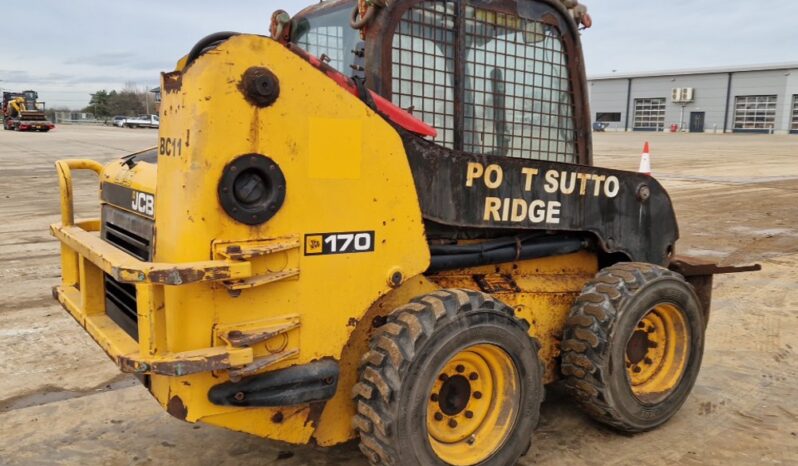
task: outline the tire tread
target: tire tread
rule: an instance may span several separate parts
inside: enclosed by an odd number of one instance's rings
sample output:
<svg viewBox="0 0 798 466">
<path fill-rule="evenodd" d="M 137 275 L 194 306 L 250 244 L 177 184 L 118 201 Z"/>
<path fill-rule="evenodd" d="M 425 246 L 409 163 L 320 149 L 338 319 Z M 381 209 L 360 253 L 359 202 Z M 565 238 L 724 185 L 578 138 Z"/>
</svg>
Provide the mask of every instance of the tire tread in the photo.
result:
<svg viewBox="0 0 798 466">
<path fill-rule="evenodd" d="M 371 350 L 364 355 L 361 362 L 359 382 L 353 387 L 352 394 L 358 412 L 353 421 L 353 426 L 361 438 L 360 448 L 372 465 L 394 465 L 400 462 L 401 452 L 395 449 L 390 440 L 395 408 L 393 402 L 401 384 L 399 375 L 411 364 L 418 348 L 434 333 L 436 328 L 456 318 L 458 314 L 475 309 L 495 310 L 515 317 L 512 309 L 484 293 L 460 289 L 439 290 L 417 298 L 410 303 L 396 309 L 371 340 Z M 543 364 L 537 356 L 540 344 L 530 336 L 541 375 L 543 371 Z M 529 330 L 529 324 L 522 320 L 523 328 Z"/>
<path fill-rule="evenodd" d="M 601 370 L 604 351 L 610 343 L 610 333 L 619 317 L 619 311 L 623 306 L 644 284 L 663 277 L 683 277 L 657 265 L 638 263 L 619 263 L 602 270 L 584 288 L 581 295 L 576 299 L 569 316 L 561 345 L 562 355 L 561 371 L 565 378 L 565 389 L 574 397 L 585 412 L 597 421 L 625 432 L 639 432 L 636 427 L 624 421 L 623 416 L 608 403 L 609 375 Z"/>
</svg>

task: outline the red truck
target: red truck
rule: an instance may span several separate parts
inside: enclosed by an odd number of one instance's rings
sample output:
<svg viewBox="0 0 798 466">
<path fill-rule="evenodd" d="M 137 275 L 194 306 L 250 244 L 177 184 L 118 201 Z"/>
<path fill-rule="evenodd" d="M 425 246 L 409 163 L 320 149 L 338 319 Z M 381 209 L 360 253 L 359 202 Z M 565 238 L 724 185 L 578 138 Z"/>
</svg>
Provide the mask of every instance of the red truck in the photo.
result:
<svg viewBox="0 0 798 466">
<path fill-rule="evenodd" d="M 36 91 L 29 90 L 21 93 L 9 92 L 3 92 L 2 107 L 3 128 L 6 130 L 29 131 L 41 131 L 48 132 L 56 127 L 52 122 L 48 121 L 45 112 L 45 103 L 37 101 L 38 95 Z"/>
</svg>

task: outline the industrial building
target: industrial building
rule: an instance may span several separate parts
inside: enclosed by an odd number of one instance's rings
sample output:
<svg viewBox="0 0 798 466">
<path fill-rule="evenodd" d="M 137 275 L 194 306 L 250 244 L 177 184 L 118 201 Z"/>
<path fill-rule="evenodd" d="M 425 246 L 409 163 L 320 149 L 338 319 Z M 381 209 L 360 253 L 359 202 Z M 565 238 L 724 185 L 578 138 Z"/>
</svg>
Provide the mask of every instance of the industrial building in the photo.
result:
<svg viewBox="0 0 798 466">
<path fill-rule="evenodd" d="M 787 64 L 669 71 L 633 74 L 616 73 L 589 77 L 590 102 L 594 128 L 609 131 L 669 131 L 798 134 L 798 62 Z"/>
</svg>

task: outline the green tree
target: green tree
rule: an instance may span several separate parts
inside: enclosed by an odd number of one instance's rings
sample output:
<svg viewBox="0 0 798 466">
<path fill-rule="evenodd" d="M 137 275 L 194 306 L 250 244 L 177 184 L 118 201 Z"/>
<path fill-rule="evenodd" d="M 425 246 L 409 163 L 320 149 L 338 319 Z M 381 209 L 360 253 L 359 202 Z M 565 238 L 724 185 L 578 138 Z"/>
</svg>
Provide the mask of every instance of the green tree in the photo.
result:
<svg viewBox="0 0 798 466">
<path fill-rule="evenodd" d="M 111 102 L 110 109 L 114 115 L 133 116 L 143 114 L 145 110 L 144 96 L 139 92 L 128 90 L 124 90 L 119 92 L 113 91 L 113 95 Z"/>
<path fill-rule="evenodd" d="M 100 90 L 93 94 L 88 107 L 83 110 L 85 112 L 94 114 L 97 119 L 110 116 L 110 111 L 109 104 L 110 106 L 111 93 L 105 90 Z"/>
</svg>

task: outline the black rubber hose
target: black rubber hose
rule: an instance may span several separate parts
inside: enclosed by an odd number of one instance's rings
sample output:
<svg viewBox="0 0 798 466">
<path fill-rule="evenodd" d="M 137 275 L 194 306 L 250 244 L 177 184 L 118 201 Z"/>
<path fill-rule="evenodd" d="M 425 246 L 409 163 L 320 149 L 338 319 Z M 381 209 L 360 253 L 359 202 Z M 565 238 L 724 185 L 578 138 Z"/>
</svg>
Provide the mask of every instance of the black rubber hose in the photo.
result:
<svg viewBox="0 0 798 466">
<path fill-rule="evenodd" d="M 235 32 L 225 31 L 211 34 L 200 40 L 190 51 L 187 58 L 186 68 L 198 58 L 209 48 L 233 37 L 241 33 Z"/>
<path fill-rule="evenodd" d="M 487 265 L 491 265 L 523 260 L 561 255 L 577 252 L 586 246 L 584 240 L 577 238 L 558 238 L 522 244 L 519 252 L 515 245 L 482 252 L 453 255 L 434 255 L 431 260 L 431 264 L 427 272 L 431 273 L 449 270 Z"/>
<path fill-rule="evenodd" d="M 430 245 L 430 251 L 433 256 L 442 255 L 458 255 L 462 254 L 483 252 L 492 250 L 507 246 L 516 245 L 520 242 L 522 243 L 536 236 L 537 235 L 523 235 L 521 236 L 497 239 L 479 243 L 460 245 L 451 245 L 447 244 L 441 245 Z"/>
</svg>

